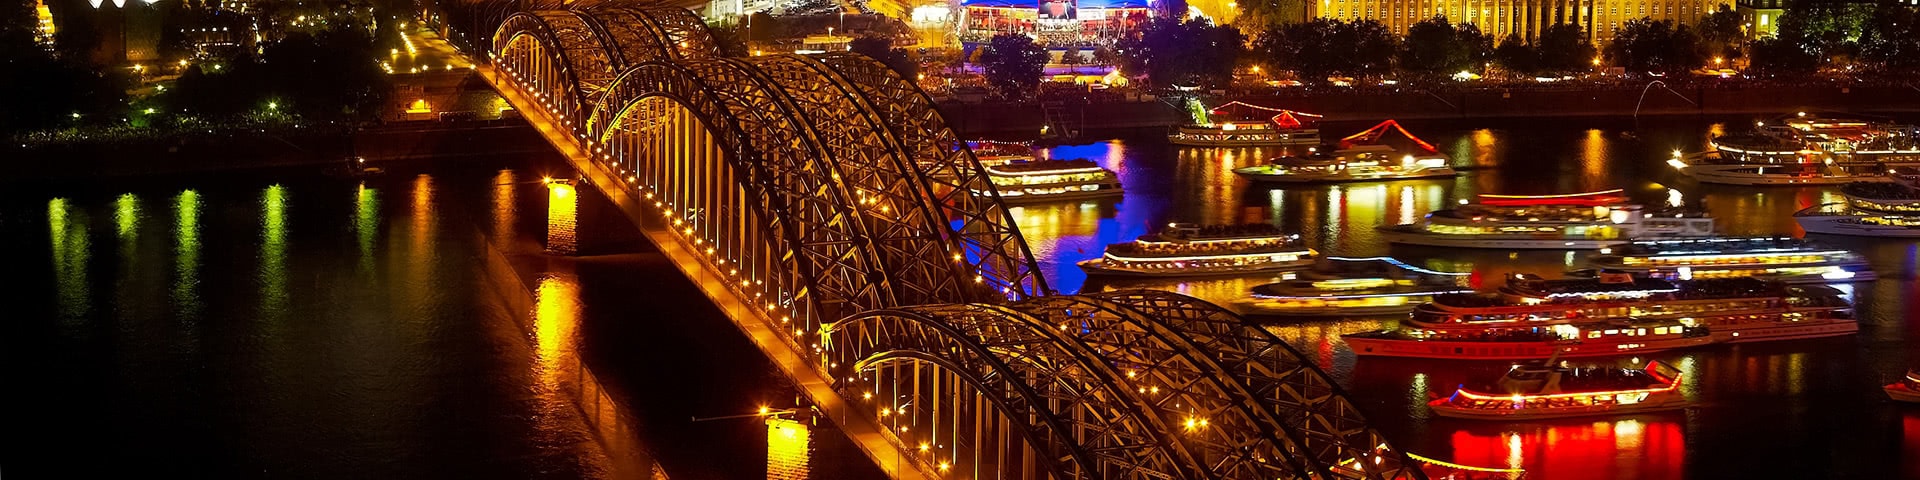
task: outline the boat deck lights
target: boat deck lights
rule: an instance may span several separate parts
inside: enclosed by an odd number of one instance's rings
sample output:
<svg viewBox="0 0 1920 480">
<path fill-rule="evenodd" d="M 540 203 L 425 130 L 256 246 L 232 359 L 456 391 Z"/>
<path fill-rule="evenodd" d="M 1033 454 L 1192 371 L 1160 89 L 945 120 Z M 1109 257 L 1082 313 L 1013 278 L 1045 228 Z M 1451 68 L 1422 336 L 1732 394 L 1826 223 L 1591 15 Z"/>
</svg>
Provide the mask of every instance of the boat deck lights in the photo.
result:
<svg viewBox="0 0 1920 480">
<path fill-rule="evenodd" d="M 1158 257 L 1132 257 L 1116 256 L 1109 253 L 1102 255 L 1109 260 L 1123 262 L 1170 262 L 1243 258 L 1268 258 L 1276 256 L 1312 256 L 1315 252 L 1311 249 L 1293 251 L 1204 256 Z"/>
<path fill-rule="evenodd" d="M 1520 402 L 1536 400 L 1582 397 L 1611 396 L 1627 394 L 1653 393 L 1673 391 L 1678 388 L 1685 373 L 1681 373 L 1673 378 L 1663 380 L 1668 383 L 1662 387 L 1655 388 L 1569 393 L 1547 394 L 1514 394 L 1502 396 L 1484 395 L 1461 389 L 1456 391 L 1456 396 L 1461 396 L 1475 400 L 1506 400 Z M 1656 373 L 1650 372 L 1657 380 L 1662 378 Z"/>
<path fill-rule="evenodd" d="M 1366 294 L 1328 294 L 1308 296 L 1273 295 L 1254 293 L 1251 297 L 1263 299 L 1286 300 L 1329 300 L 1352 299 L 1401 297 L 1429 295 L 1464 294 L 1476 293 L 1470 289 L 1457 289 L 1455 290 L 1445 290 L 1418 292 Z"/>
<path fill-rule="evenodd" d="M 1471 273 L 1447 272 L 1437 271 L 1423 268 L 1411 265 L 1392 257 L 1381 256 L 1375 257 L 1340 257 L 1330 256 L 1324 258 L 1337 261 L 1363 262 L 1376 261 L 1384 262 L 1400 268 L 1420 273 L 1450 276 L 1464 276 L 1471 275 Z"/>
</svg>

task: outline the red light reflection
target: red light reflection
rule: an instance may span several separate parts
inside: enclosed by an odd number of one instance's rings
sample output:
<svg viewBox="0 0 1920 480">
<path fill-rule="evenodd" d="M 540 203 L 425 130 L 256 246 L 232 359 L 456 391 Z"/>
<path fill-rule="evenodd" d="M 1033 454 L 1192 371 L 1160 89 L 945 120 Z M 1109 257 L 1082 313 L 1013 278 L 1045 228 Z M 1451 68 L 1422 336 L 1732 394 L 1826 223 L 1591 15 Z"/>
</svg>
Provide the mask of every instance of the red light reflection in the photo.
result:
<svg viewBox="0 0 1920 480">
<path fill-rule="evenodd" d="M 1903 416 L 1903 437 L 1901 458 L 1910 459 L 1920 459 L 1920 413 L 1908 412 Z M 1900 478 L 1920 478 L 1920 461 L 1906 461 L 1903 465 Z"/>
<path fill-rule="evenodd" d="M 1527 478 L 1554 479 L 1577 478 L 1622 478 L 1651 479 L 1682 478 L 1685 447 L 1681 426 L 1673 419 L 1649 418 L 1632 418 L 1543 425 L 1530 425 L 1496 433 L 1460 430 L 1451 435 L 1454 462 L 1468 465 L 1525 469 Z"/>
</svg>

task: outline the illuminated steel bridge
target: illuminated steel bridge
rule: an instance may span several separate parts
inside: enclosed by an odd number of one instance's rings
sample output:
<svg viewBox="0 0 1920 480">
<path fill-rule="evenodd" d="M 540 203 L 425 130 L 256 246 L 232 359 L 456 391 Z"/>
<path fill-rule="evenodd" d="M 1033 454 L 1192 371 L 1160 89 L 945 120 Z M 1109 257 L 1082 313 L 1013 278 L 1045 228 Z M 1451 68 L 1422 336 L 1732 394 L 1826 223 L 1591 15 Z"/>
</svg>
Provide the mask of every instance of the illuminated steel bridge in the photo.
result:
<svg viewBox="0 0 1920 480">
<path fill-rule="evenodd" d="M 1371 429 L 1330 378 L 1278 338 L 1209 303 L 1169 292 L 1129 291 L 1079 295 L 1053 295 L 984 170 L 915 85 L 874 60 L 854 54 L 724 57 L 700 17 L 682 9 L 603 3 L 583 8 L 515 13 L 498 28 L 484 76 L 636 224 L 800 385 L 814 403 L 889 473 L 899 478 L 1425 478 L 1414 462 Z"/>
</svg>

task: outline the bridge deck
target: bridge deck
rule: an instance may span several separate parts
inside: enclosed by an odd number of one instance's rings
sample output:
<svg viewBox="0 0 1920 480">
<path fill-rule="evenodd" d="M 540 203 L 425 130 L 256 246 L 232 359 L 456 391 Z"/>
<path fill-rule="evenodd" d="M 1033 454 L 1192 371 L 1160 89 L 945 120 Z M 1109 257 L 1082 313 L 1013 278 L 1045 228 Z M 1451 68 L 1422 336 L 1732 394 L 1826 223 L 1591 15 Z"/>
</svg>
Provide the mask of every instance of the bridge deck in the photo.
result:
<svg viewBox="0 0 1920 480">
<path fill-rule="evenodd" d="M 915 480 L 939 478 L 903 456 L 880 425 L 869 416 L 857 413 L 832 387 L 832 382 L 811 366 L 803 352 L 784 340 L 773 328 L 773 319 L 766 318 L 724 284 L 724 276 L 701 261 L 697 255 L 667 232 L 659 216 L 643 207 L 630 191 L 624 190 L 616 177 L 591 160 L 558 124 L 546 116 L 536 103 L 513 88 L 506 88 L 491 67 L 478 67 L 476 72 L 521 113 L 522 117 L 565 157 L 584 179 L 608 197 L 660 251 L 692 282 L 791 379 L 818 409 L 826 415 L 885 472 L 893 478 Z"/>
</svg>

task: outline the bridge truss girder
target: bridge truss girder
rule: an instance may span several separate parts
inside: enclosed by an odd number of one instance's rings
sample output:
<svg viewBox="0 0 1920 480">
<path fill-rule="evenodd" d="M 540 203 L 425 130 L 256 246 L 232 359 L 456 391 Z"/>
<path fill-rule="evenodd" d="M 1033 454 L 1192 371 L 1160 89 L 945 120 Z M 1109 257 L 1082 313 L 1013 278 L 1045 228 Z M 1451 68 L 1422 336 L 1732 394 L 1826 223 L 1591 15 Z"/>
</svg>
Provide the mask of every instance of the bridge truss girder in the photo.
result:
<svg viewBox="0 0 1920 480">
<path fill-rule="evenodd" d="M 913 452 L 912 435 L 922 435 L 955 466 L 970 452 L 973 470 L 1064 478 L 1424 478 L 1422 474 L 1371 430 L 1331 380 L 1277 338 L 1206 302 L 1164 292 L 1122 292 L 1060 297 L 1051 293 L 984 169 L 914 84 L 873 59 L 851 54 L 725 58 L 699 18 L 686 10 L 602 2 L 511 16 L 496 33 L 493 60 L 502 80 L 535 98 L 539 111 L 524 112 L 562 126 L 591 159 L 626 183 L 599 187 L 624 189 L 658 211 L 677 239 L 784 335 L 788 343 L 811 353 L 849 400 L 906 382 L 912 401 L 891 395 L 880 414 L 921 423 L 934 431 L 889 430 L 897 447 Z M 962 434 L 961 411 L 973 418 L 972 436 Z"/>
</svg>

